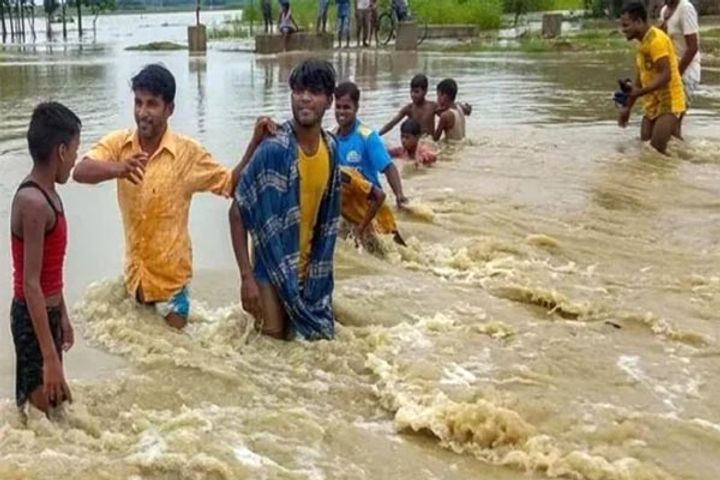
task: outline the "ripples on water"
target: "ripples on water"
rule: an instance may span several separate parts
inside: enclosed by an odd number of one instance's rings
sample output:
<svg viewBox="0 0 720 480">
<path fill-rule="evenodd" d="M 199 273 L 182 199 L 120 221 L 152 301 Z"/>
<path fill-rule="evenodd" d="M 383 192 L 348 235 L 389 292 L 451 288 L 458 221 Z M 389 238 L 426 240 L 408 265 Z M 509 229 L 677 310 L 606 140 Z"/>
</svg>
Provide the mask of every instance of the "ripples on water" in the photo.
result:
<svg viewBox="0 0 720 480">
<path fill-rule="evenodd" d="M 669 160 L 636 143 L 637 130 L 617 130 L 607 92 L 629 64 L 625 55 L 567 56 L 392 54 L 343 52 L 330 57 L 342 78 L 354 78 L 363 89 L 361 117 L 377 128 L 408 99 L 407 84 L 414 73 L 425 70 L 434 82 L 449 74 L 459 80 L 462 99 L 474 104 L 467 143 L 444 150 L 436 167 L 426 170 L 402 169 L 413 209 L 399 217 L 407 248 L 384 241 L 374 256 L 341 242 L 337 255 L 336 307 L 340 324 L 335 342 L 281 343 L 258 337 L 237 304 L 238 281 L 228 240 L 225 202 L 208 196 L 195 199 L 191 223 L 196 267 L 193 320 L 185 333 L 170 332 L 156 317 L 130 303 L 116 277 L 121 270 L 122 237 L 112 185 L 88 188 L 69 184 L 63 191 L 72 230 L 67 277 L 69 298 L 77 301 L 74 318 L 89 345 L 118 356 L 122 361 L 81 344 L 67 358 L 76 400 L 58 426 L 33 413 L 23 427 L 12 404 L 12 365 L 9 329 L 3 330 L 0 442 L 0 478 L 217 479 L 221 478 L 316 479 L 517 478 L 553 478 L 627 480 L 719 478 L 720 440 L 718 337 L 720 299 L 720 138 L 716 132 L 718 77 L 712 71 L 687 128 L 688 142 L 674 145 Z M 147 27 L 128 39 L 110 28 L 114 47 L 44 47 L 0 57 L 0 151 L 4 168 L 0 206 L 5 222 L 12 191 L 28 167 L 24 135 L 29 111 L 39 99 L 58 98 L 74 108 L 84 120 L 84 148 L 108 131 L 132 124 L 129 77 L 147 62 L 164 61 L 177 76 L 178 96 L 174 127 L 199 139 L 227 165 L 240 157 L 256 115 L 288 116 L 287 76 L 300 55 L 264 59 L 248 53 L 212 50 L 206 58 L 188 58 L 186 53 L 132 54 L 120 48 L 159 34 Z M 180 26 L 157 29 L 172 38 L 185 30 Z M 0 285 L 9 305 L 8 274 Z M 9 273 L 9 255 L 3 254 L 1 269 Z"/>
</svg>

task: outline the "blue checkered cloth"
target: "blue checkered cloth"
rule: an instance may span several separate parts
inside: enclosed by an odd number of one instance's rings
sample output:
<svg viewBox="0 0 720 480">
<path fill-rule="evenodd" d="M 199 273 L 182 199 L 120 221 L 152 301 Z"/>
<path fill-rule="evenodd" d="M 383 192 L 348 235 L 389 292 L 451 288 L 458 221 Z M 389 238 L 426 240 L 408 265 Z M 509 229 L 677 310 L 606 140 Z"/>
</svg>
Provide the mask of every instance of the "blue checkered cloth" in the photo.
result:
<svg viewBox="0 0 720 480">
<path fill-rule="evenodd" d="M 316 222 L 307 277 L 301 283 L 299 273 L 300 187 L 298 165 L 298 144 L 290 122 L 286 122 L 278 130 L 276 135 L 262 142 L 245 168 L 236 188 L 235 198 L 245 226 L 252 236 L 258 261 L 262 263 L 287 312 L 291 328 L 295 334 L 307 340 L 330 339 L 334 334 L 334 315 L 332 307 L 332 294 L 334 286 L 333 269 L 333 258 L 341 211 L 341 187 L 338 157 L 335 140 L 330 134 L 324 133 L 323 138 L 327 145 L 331 161 L 331 174 L 328 188 L 322 201 Z"/>
</svg>

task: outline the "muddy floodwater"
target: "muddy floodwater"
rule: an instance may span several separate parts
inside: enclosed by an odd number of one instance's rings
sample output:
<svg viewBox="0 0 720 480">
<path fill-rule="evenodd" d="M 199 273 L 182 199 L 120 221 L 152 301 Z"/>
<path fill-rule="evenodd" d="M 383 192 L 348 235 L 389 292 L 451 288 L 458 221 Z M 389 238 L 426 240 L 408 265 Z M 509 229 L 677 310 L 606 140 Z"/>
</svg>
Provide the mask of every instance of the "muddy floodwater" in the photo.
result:
<svg viewBox="0 0 720 480">
<path fill-rule="evenodd" d="M 360 118 L 378 130 L 409 98 L 409 79 L 425 71 L 433 84 L 450 75 L 460 83 L 459 99 L 473 104 L 466 143 L 443 148 L 435 168 L 400 167 L 411 210 L 397 215 L 407 248 L 384 242 L 376 256 L 341 241 L 337 251 L 335 304 L 339 323 L 335 341 L 285 343 L 258 337 L 239 305 L 239 279 L 229 241 L 226 200 L 208 195 L 194 198 L 190 222 L 195 268 L 192 322 L 184 333 L 176 333 L 127 298 L 121 282 L 123 239 L 114 183 L 91 187 L 70 183 L 60 189 L 71 228 L 65 286 L 79 340 L 65 360 L 76 401 L 57 425 L 32 412 L 27 425 L 21 423 L 14 404 L 14 357 L 8 321 L 0 329 L 0 479 L 375 479 L 402 480 L 439 479 L 717 480 L 720 468 L 720 69 L 710 61 L 685 126 L 686 142 L 674 142 L 666 159 L 638 142 L 639 115 L 627 130 L 618 129 L 610 97 L 618 78 L 631 74 L 632 57 L 629 49 L 606 53 L 506 54 L 396 53 L 376 50 L 327 53 L 342 79 L 352 78 L 362 89 Z M 243 50 L 250 44 L 212 44 L 206 57 L 192 58 L 185 52 L 128 52 L 123 47 L 153 40 L 183 40 L 190 14 L 101 17 L 97 41 L 0 48 L 0 234 L 8 246 L 0 251 L 0 309 L 7 320 L 11 297 L 9 211 L 12 193 L 30 167 L 24 135 L 31 110 L 40 99 L 60 99 L 82 116 L 82 151 L 110 130 L 133 126 L 129 78 L 146 63 L 163 62 L 176 75 L 178 90 L 172 128 L 198 138 L 221 162 L 231 166 L 240 158 L 258 114 L 289 117 L 288 73 L 303 56 L 262 57 Z M 400 142 L 397 129 L 385 138 L 389 146 Z M 221 22 L 225 13 L 212 13 L 207 23 Z"/>
</svg>

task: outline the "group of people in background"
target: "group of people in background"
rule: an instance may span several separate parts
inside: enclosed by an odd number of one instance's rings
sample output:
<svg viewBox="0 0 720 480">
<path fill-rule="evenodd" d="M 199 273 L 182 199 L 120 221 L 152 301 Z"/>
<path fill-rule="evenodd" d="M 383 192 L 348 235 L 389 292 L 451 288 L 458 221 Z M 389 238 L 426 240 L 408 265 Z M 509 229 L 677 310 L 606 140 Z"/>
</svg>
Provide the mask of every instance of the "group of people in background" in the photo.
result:
<svg viewBox="0 0 720 480">
<path fill-rule="evenodd" d="M 357 47 L 369 46 L 378 26 L 378 0 L 334 0 L 337 6 L 336 23 L 336 30 L 338 37 L 339 47 L 341 47 L 344 39 L 346 48 L 350 46 L 352 16 L 351 18 L 352 7 L 354 2 Z M 280 13 L 277 19 L 277 31 L 282 35 L 286 36 L 301 30 L 292 14 L 290 0 L 279 0 Z M 328 33 L 328 18 L 331 0 L 318 0 L 318 11 L 315 24 L 317 33 Z M 273 15 L 273 0 L 262 0 L 261 7 L 263 18 L 265 33 L 272 33 L 275 22 Z M 400 21 L 406 20 L 409 15 L 407 0 L 392 0 L 391 5 L 396 18 Z"/>
</svg>

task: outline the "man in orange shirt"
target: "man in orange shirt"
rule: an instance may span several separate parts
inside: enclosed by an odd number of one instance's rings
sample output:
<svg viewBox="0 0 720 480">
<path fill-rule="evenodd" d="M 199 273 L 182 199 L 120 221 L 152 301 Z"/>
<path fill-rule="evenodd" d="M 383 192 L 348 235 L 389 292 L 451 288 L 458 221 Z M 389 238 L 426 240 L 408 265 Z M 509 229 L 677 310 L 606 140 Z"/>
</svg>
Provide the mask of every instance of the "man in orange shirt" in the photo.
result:
<svg viewBox="0 0 720 480">
<path fill-rule="evenodd" d="M 188 223 L 191 199 L 194 193 L 208 192 L 227 197 L 231 195 L 239 174 L 239 166 L 232 170 L 221 165 L 197 141 L 172 131 L 168 125 L 168 120 L 173 113 L 176 87 L 173 75 L 164 66 L 153 64 L 145 67 L 131 80 L 134 94 L 134 114 L 137 128 L 116 131 L 102 138 L 75 168 L 73 178 L 80 183 L 95 184 L 110 180 L 117 180 L 118 200 L 124 226 L 126 249 L 125 283 L 130 295 L 141 303 L 154 305 L 170 326 L 180 329 L 186 325 L 190 307 L 188 288 L 192 275 L 192 257 Z"/>
</svg>

